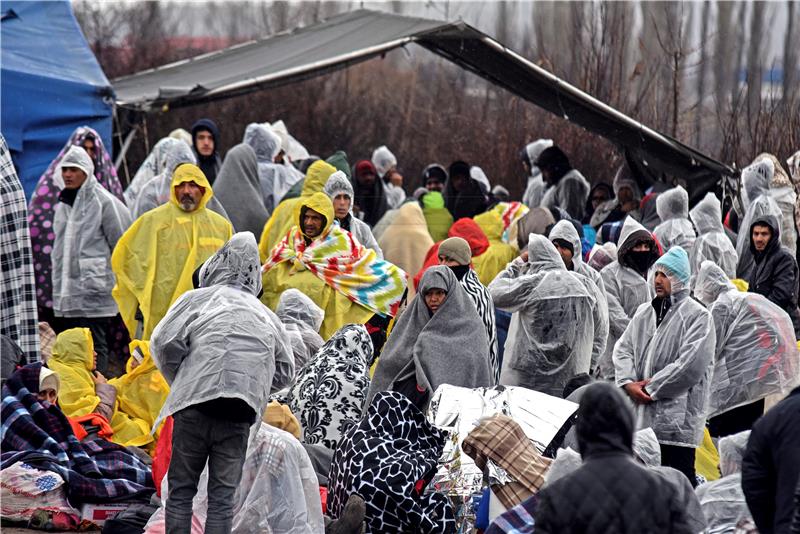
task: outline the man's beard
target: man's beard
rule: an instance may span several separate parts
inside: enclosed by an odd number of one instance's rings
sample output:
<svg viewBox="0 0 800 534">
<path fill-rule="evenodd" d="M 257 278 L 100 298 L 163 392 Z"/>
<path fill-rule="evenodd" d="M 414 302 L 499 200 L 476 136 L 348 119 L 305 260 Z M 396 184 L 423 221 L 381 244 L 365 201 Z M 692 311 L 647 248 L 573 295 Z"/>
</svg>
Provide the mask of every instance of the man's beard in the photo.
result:
<svg viewBox="0 0 800 534">
<path fill-rule="evenodd" d="M 187 212 L 191 212 L 196 210 L 198 206 L 198 202 L 195 201 L 194 198 L 188 195 L 183 195 L 179 201 L 181 208 L 182 209 Z"/>
</svg>

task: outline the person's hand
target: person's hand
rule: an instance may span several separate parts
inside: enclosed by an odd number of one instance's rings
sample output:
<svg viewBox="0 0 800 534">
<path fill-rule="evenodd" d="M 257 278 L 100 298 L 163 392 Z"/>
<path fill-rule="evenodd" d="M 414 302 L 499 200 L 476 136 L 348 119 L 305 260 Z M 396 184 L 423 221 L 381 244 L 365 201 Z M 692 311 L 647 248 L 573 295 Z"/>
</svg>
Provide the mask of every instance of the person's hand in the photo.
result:
<svg viewBox="0 0 800 534">
<path fill-rule="evenodd" d="M 529 258 L 529 253 L 527 249 L 521 253 L 519 257 L 523 262 L 527 262 Z"/>
<path fill-rule="evenodd" d="M 107 380 L 106 379 L 99 371 L 95 371 L 93 375 L 93 379 L 95 384 L 107 384 Z"/>
<path fill-rule="evenodd" d="M 640 381 L 626 384 L 623 387 L 631 399 L 637 404 L 647 404 L 653 402 L 651 397 L 643 388 L 651 381 L 648 379 Z"/>
<path fill-rule="evenodd" d="M 402 187 L 403 183 L 403 177 L 399 172 L 395 171 L 393 171 L 390 175 L 389 180 L 391 184 L 398 187 Z"/>
</svg>

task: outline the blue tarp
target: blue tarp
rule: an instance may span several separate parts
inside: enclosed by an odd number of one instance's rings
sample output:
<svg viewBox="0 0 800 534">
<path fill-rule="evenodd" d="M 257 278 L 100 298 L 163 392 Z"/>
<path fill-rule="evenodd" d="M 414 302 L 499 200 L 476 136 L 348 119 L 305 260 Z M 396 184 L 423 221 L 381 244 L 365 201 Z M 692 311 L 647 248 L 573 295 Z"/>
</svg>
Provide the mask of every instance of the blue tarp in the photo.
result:
<svg viewBox="0 0 800 534">
<path fill-rule="evenodd" d="M 0 129 L 9 146 L 27 197 L 29 198 L 37 181 L 77 127 L 87 125 L 95 129 L 101 136 L 105 147 L 111 148 L 113 90 L 86 41 L 72 11 L 69 1 L 1 1 L 0 46 L 2 53 L 0 64 Z"/>
</svg>

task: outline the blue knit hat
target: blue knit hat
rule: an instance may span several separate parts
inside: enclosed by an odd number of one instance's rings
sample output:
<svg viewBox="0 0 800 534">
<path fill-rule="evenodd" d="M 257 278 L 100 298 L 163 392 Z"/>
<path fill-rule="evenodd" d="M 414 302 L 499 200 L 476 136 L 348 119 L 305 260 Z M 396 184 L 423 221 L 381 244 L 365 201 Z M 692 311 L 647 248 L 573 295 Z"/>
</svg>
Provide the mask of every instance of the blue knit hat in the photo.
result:
<svg viewBox="0 0 800 534">
<path fill-rule="evenodd" d="M 663 267 L 678 278 L 684 285 L 688 285 L 691 275 L 690 265 L 688 255 L 682 247 L 678 246 L 673 246 L 655 262 L 655 268 Z"/>
</svg>

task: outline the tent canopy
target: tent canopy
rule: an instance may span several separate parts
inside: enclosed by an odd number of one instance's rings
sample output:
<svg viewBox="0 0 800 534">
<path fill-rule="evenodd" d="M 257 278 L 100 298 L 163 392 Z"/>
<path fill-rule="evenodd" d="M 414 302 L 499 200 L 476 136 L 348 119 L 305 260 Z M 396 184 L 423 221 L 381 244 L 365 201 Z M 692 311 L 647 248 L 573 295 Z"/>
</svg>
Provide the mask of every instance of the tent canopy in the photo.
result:
<svg viewBox="0 0 800 534">
<path fill-rule="evenodd" d="M 4 1 L 1 8 L 2 57 L 0 79 L 2 83 L 2 99 L 0 119 L 0 128 L 9 146 L 28 199 L 40 176 L 58 153 L 76 128 L 87 125 L 98 131 L 106 147 L 111 147 L 113 100 L 113 91 L 81 31 L 75 18 L 69 1 Z"/>
<path fill-rule="evenodd" d="M 450 23 L 358 9 L 315 25 L 250 42 L 114 80 L 118 105 L 148 112 L 164 105 L 178 107 L 225 98 L 296 81 L 345 67 L 372 58 L 409 43 L 415 43 L 545 109 L 613 142 L 624 152 L 629 163 L 645 183 L 680 181 L 686 185 L 692 197 L 697 198 L 726 177 L 736 178 L 737 171 L 664 134 L 650 128 L 612 108 L 534 64 L 478 30 L 460 21 Z"/>
</svg>

